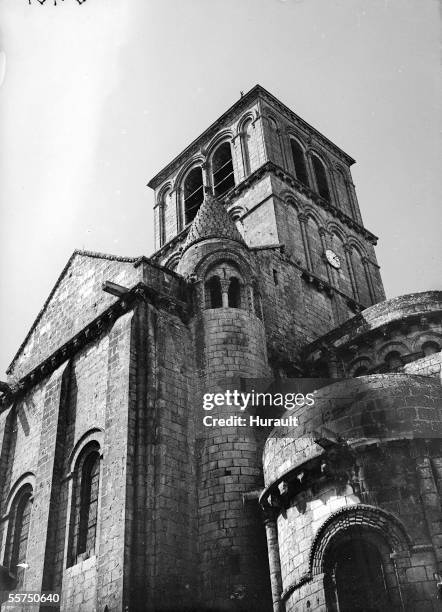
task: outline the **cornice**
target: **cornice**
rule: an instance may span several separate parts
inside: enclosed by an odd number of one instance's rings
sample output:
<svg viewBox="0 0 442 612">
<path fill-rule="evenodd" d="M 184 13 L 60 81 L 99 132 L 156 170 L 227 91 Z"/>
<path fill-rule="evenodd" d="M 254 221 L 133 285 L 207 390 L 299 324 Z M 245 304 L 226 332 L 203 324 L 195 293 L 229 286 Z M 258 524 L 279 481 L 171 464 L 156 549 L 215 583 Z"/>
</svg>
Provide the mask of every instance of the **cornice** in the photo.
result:
<svg viewBox="0 0 442 612">
<path fill-rule="evenodd" d="M 314 191 L 299 181 L 289 172 L 272 162 L 266 162 L 267 170 L 271 172 L 286 182 L 292 187 L 309 198 L 323 209 L 332 214 L 333 217 L 339 220 L 374 245 L 377 244 L 378 237 L 346 214 Z"/>
<path fill-rule="evenodd" d="M 438 310 L 425 312 L 424 314 L 415 312 L 403 313 L 401 317 L 390 322 L 378 325 L 374 327 L 369 327 L 370 323 L 365 318 L 363 312 L 359 312 L 356 316 L 351 318 L 342 325 L 314 341 L 304 348 L 302 352 L 304 359 L 310 359 L 315 352 L 327 350 L 332 348 L 339 352 L 351 350 L 355 352 L 364 344 L 371 343 L 377 338 L 381 338 L 388 339 L 393 331 L 401 329 L 404 334 L 411 325 L 417 325 L 424 330 L 428 328 L 430 321 L 435 320 L 440 320 L 442 314 L 442 310 Z M 338 341 L 342 339 L 342 343 Z"/>
<path fill-rule="evenodd" d="M 237 115 L 247 108 L 252 101 L 257 98 L 259 92 L 262 88 L 258 85 L 256 85 L 237 101 L 211 125 L 195 139 L 179 154 L 152 178 L 147 184 L 150 188 L 155 189 L 171 174 L 187 160 L 198 152 L 213 138 L 215 134 L 234 118 Z"/>
<path fill-rule="evenodd" d="M 155 190 L 160 184 L 188 159 L 200 151 L 214 136 L 217 132 L 249 106 L 252 101 L 261 98 L 271 105 L 277 108 L 279 112 L 291 121 L 295 123 L 310 135 L 314 135 L 317 141 L 327 148 L 332 151 L 349 165 L 353 164 L 355 160 L 303 119 L 264 88 L 260 85 L 256 85 L 238 100 L 213 123 L 195 139 L 180 153 L 151 179 L 146 185 Z"/>
<path fill-rule="evenodd" d="M 135 263 L 140 257 L 128 257 L 118 256 L 97 252 L 75 249 L 61 272 L 53 287 L 25 337 L 16 353 L 6 371 L 7 375 L 11 373 L 18 358 L 32 334 L 45 311 L 71 264 L 76 256 L 83 256 L 98 259 L 127 263 Z"/>
<path fill-rule="evenodd" d="M 299 192 L 309 198 L 323 209 L 330 213 L 334 218 L 339 220 L 374 245 L 377 244 L 378 237 L 326 200 L 314 191 L 299 181 L 290 173 L 281 167 L 270 161 L 268 161 L 239 183 L 226 194 L 227 206 L 233 204 L 236 197 L 240 196 L 245 190 L 267 173 L 270 173 L 283 180 Z"/>
<path fill-rule="evenodd" d="M 303 119 L 278 99 L 269 92 L 263 88 L 261 88 L 260 93 L 265 100 L 272 105 L 277 107 L 280 113 L 299 127 L 304 130 L 304 132 L 311 136 L 313 134 L 318 142 L 335 153 L 342 160 L 349 165 L 355 164 L 355 160 L 349 155 L 315 128 Z"/>
<path fill-rule="evenodd" d="M 17 382 L 9 385 L 9 391 L 0 397 L 0 411 L 6 405 L 22 396 L 28 390 L 46 378 L 63 363 L 72 357 L 87 345 L 96 340 L 105 332 L 109 330 L 111 326 L 117 319 L 131 310 L 140 300 L 150 304 L 157 308 L 165 310 L 179 317 L 184 323 L 188 322 L 191 312 L 190 305 L 168 294 L 160 292 L 144 283 L 138 283 L 73 337 L 52 353 L 52 355 L 39 364 Z"/>
</svg>

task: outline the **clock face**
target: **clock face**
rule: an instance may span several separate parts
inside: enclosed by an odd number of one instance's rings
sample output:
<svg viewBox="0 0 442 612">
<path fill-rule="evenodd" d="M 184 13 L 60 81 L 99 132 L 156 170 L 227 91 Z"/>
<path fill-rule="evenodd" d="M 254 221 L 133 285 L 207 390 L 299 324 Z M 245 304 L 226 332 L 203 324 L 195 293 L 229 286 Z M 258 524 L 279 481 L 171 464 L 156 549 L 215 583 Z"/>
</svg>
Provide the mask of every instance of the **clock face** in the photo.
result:
<svg viewBox="0 0 442 612">
<path fill-rule="evenodd" d="M 339 257 L 333 250 L 329 249 L 327 249 L 325 253 L 327 260 L 331 266 L 332 266 L 338 270 L 341 266 L 341 262 Z"/>
</svg>

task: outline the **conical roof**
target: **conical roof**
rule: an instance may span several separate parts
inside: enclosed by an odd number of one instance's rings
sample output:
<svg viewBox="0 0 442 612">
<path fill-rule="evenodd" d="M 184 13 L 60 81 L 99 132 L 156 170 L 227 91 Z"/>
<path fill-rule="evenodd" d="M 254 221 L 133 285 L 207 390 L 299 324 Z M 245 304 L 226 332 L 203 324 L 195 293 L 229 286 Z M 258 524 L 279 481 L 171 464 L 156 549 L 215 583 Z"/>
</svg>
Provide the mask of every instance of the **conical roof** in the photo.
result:
<svg viewBox="0 0 442 612">
<path fill-rule="evenodd" d="M 196 242 L 209 238 L 230 239 L 245 244 L 244 240 L 227 211 L 223 203 L 216 199 L 213 195 L 206 193 L 204 200 L 199 209 L 193 221 L 183 247 L 183 251 Z"/>
</svg>

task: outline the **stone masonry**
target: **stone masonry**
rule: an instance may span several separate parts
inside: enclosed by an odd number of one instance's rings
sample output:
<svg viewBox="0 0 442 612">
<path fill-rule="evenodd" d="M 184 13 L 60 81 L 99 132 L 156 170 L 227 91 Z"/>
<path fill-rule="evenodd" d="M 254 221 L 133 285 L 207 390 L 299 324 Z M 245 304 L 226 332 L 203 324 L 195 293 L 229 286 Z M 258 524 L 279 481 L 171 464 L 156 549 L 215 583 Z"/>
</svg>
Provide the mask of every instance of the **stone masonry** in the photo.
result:
<svg viewBox="0 0 442 612">
<path fill-rule="evenodd" d="M 376 236 L 364 226 L 351 174 L 352 158 L 257 84 L 153 178 L 156 252 L 150 257 L 126 258 L 75 250 L 17 352 L 0 387 L 0 592 L 55 591 L 65 612 L 176 611 L 313 611 L 362 609 L 357 602 L 371 598 L 375 610 L 439 611 L 438 575 L 442 575 L 442 529 L 440 509 L 442 490 L 441 400 L 442 292 L 432 291 L 386 300 L 375 252 Z M 204 426 L 203 397 L 260 380 L 282 380 L 303 377 L 323 377 L 330 383 L 316 390 L 314 406 L 297 408 L 299 427 Z M 233 412 L 227 403 L 217 406 L 216 416 L 227 419 Z M 370 572 L 370 593 L 362 570 Z"/>
</svg>

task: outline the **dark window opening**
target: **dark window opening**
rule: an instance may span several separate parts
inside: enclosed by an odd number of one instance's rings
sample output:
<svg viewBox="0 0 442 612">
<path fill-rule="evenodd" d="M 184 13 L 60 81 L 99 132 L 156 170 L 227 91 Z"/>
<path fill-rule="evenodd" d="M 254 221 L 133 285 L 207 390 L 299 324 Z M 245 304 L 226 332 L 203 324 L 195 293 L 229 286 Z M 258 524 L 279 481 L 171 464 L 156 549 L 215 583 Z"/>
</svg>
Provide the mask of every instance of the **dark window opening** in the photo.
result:
<svg viewBox="0 0 442 612">
<path fill-rule="evenodd" d="M 424 354 L 424 356 L 429 356 L 433 354 L 437 353 L 440 351 L 440 347 L 437 343 L 433 341 L 425 342 L 422 346 L 422 350 Z"/>
<path fill-rule="evenodd" d="M 273 269 L 273 276 L 274 284 L 277 285 L 279 284 L 278 273 L 276 269 Z"/>
<path fill-rule="evenodd" d="M 343 543 L 334 551 L 330 570 L 327 575 L 328 582 L 327 587 L 330 610 L 339 610 L 339 612 L 386 612 L 391 609 L 391 603 L 388 596 L 385 579 L 385 575 L 381 556 L 375 545 L 358 538 Z"/>
<path fill-rule="evenodd" d="M 241 288 L 239 280 L 234 276 L 230 281 L 228 291 L 228 303 L 229 307 L 236 308 L 241 308 Z"/>
<path fill-rule="evenodd" d="M 78 554 L 94 550 L 98 510 L 99 467 L 99 457 L 98 453 L 91 453 L 84 463 L 82 472 L 79 530 L 77 553 Z"/>
<path fill-rule="evenodd" d="M 213 155 L 212 161 L 213 181 L 214 192 L 216 196 L 220 196 L 224 194 L 235 185 L 233 166 L 230 144 L 229 142 L 225 142 L 218 147 Z"/>
<path fill-rule="evenodd" d="M 96 445 L 95 449 L 87 451 L 80 460 L 75 472 L 73 489 L 71 525 L 68 566 L 75 564 L 79 561 L 78 556 L 83 555 L 89 556 L 95 554 L 96 536 L 98 516 L 100 465 L 100 456 Z"/>
<path fill-rule="evenodd" d="M 222 293 L 220 280 L 218 276 L 212 276 L 206 283 L 206 293 L 208 297 L 208 308 L 222 308 Z"/>
<path fill-rule="evenodd" d="M 401 367 L 403 365 L 402 363 L 402 359 L 400 353 L 396 351 L 392 351 L 385 356 L 385 363 L 386 363 L 389 370 L 394 370 Z"/>
<path fill-rule="evenodd" d="M 185 178 L 184 185 L 184 198 L 185 220 L 186 225 L 192 221 L 195 217 L 204 199 L 203 179 L 201 166 L 200 168 L 199 166 L 192 169 Z"/>
<path fill-rule="evenodd" d="M 324 165 L 320 159 L 313 155 L 312 161 L 315 174 L 317 187 L 319 195 L 325 199 L 330 201 L 330 196 L 328 184 L 326 171 Z"/>
<path fill-rule="evenodd" d="M 17 498 L 13 506 L 8 532 L 8 536 L 6 546 L 5 563 L 12 574 L 18 577 L 18 586 L 22 585 L 24 574 L 24 568 L 16 567 L 20 564 L 26 562 L 26 556 L 30 522 L 32 503 L 32 486 L 26 485 Z"/>
<path fill-rule="evenodd" d="M 307 186 L 309 185 L 307 170 L 305 160 L 304 153 L 300 145 L 294 139 L 290 139 L 291 148 L 293 160 L 294 163 L 296 176 L 298 180 Z"/>
</svg>

